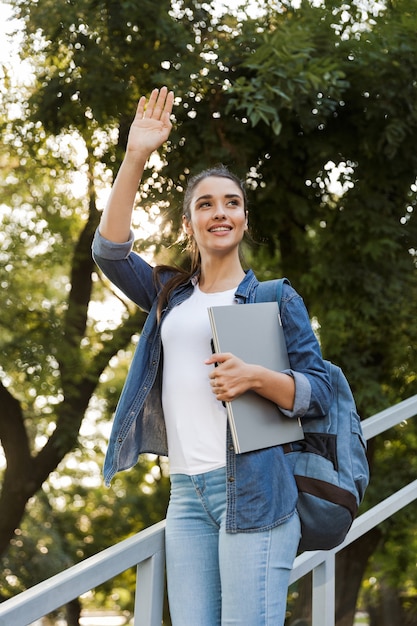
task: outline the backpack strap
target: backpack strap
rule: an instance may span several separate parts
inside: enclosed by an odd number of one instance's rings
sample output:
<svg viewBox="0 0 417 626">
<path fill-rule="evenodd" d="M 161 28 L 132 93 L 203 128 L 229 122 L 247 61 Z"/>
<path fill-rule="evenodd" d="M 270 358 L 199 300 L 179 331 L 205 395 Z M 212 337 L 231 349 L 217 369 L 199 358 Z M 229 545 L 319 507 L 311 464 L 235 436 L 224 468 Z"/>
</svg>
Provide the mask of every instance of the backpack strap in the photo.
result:
<svg viewBox="0 0 417 626">
<path fill-rule="evenodd" d="M 280 305 L 282 296 L 283 284 L 285 283 L 290 285 L 290 281 L 286 278 L 282 278 L 280 279 L 276 279 L 260 282 L 257 287 L 255 298 L 255 302 L 265 302 L 276 301 Z"/>
</svg>

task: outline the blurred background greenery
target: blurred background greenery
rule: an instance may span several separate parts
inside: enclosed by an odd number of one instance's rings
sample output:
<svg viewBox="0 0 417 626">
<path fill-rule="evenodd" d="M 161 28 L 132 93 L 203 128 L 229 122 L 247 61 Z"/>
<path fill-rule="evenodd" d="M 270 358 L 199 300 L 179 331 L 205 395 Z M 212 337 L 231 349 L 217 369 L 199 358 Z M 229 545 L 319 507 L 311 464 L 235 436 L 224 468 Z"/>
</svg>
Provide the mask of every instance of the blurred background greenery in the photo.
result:
<svg viewBox="0 0 417 626">
<path fill-rule="evenodd" d="M 222 161 L 248 182 L 251 237 L 245 255 L 260 279 L 286 275 L 305 299 L 326 356 L 343 367 L 354 390 L 360 414 L 364 417 L 417 393 L 416 259 L 417 137 L 417 16 L 415 0 L 293 2 L 259 1 L 223 5 L 219 2 L 133 0 L 11 0 L 3 5 L 14 20 L 4 28 L 12 34 L 10 52 L 0 66 L 0 243 L 0 440 L 0 546 L 1 562 L 0 595 L 3 600 L 165 517 L 169 487 L 167 461 L 152 456 L 141 458 L 134 470 L 118 475 L 109 489 L 102 485 L 101 468 L 112 416 L 145 315 L 112 289 L 91 261 L 91 240 L 120 161 L 138 97 L 163 83 L 175 91 L 174 129 L 168 144 L 149 163 L 140 205 L 135 213 L 136 248 L 152 262 L 185 263 L 179 236 L 181 196 L 188 175 Z M 417 625 L 416 506 L 400 513 L 338 556 L 337 626 L 352 626 L 358 606 L 368 613 L 371 626 Z M 362 508 L 368 508 L 406 483 L 417 471 L 416 425 L 410 422 L 373 441 L 368 453 L 373 477 Z M 103 608 L 129 616 L 133 606 L 134 573 L 129 572 L 66 607 L 66 624 L 79 624 L 81 608 Z M 310 617 L 307 581 L 290 593 L 289 622 Z"/>
</svg>

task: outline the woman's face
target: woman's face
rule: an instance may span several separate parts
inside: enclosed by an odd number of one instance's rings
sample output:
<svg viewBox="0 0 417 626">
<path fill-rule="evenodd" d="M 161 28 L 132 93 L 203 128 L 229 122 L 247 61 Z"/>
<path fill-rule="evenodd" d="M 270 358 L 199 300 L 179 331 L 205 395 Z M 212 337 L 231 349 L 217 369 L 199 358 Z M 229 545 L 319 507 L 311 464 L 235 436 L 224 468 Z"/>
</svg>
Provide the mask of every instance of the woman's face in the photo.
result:
<svg viewBox="0 0 417 626">
<path fill-rule="evenodd" d="M 195 188 L 190 205 L 190 219 L 183 217 L 183 225 L 186 233 L 194 238 L 201 254 L 222 254 L 238 247 L 248 226 L 244 198 L 240 188 L 232 179 L 221 177 L 211 176 L 202 180 Z"/>
</svg>

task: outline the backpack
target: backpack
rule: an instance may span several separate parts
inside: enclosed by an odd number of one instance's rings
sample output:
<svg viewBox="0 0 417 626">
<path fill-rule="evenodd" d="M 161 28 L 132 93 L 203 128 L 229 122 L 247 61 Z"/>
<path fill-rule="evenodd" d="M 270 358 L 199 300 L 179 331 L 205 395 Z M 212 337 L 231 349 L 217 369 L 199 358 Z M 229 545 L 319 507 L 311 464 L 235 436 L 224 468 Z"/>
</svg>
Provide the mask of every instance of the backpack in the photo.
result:
<svg viewBox="0 0 417 626">
<path fill-rule="evenodd" d="M 333 398 L 328 414 L 319 418 L 302 418 L 305 440 L 283 445 L 284 451 L 293 472 L 298 488 L 298 497 L 297 508 L 301 522 L 301 533 L 300 550 L 329 550 L 342 543 L 352 524 L 369 481 L 369 468 L 366 455 L 366 445 L 355 403 L 348 381 L 340 368 L 332 363 L 324 360 L 333 390 Z M 290 284 L 288 280 L 284 279 L 266 281 L 259 284 L 256 297 L 256 302 L 277 301 L 280 305 L 283 282 Z"/>
</svg>

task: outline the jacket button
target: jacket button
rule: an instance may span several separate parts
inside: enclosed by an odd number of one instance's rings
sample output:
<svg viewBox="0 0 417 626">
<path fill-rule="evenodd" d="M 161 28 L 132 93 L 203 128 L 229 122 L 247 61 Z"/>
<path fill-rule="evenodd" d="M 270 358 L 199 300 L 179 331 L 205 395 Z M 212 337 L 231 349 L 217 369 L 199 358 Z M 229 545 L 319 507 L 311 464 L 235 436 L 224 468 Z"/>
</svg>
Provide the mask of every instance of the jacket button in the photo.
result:
<svg viewBox="0 0 417 626">
<path fill-rule="evenodd" d="M 234 446 L 233 444 L 229 444 L 228 448 L 230 450 L 228 451 L 232 451 L 234 450 Z"/>
<path fill-rule="evenodd" d="M 229 482 L 234 482 L 235 480 L 234 476 L 229 476 L 228 479 Z"/>
</svg>

